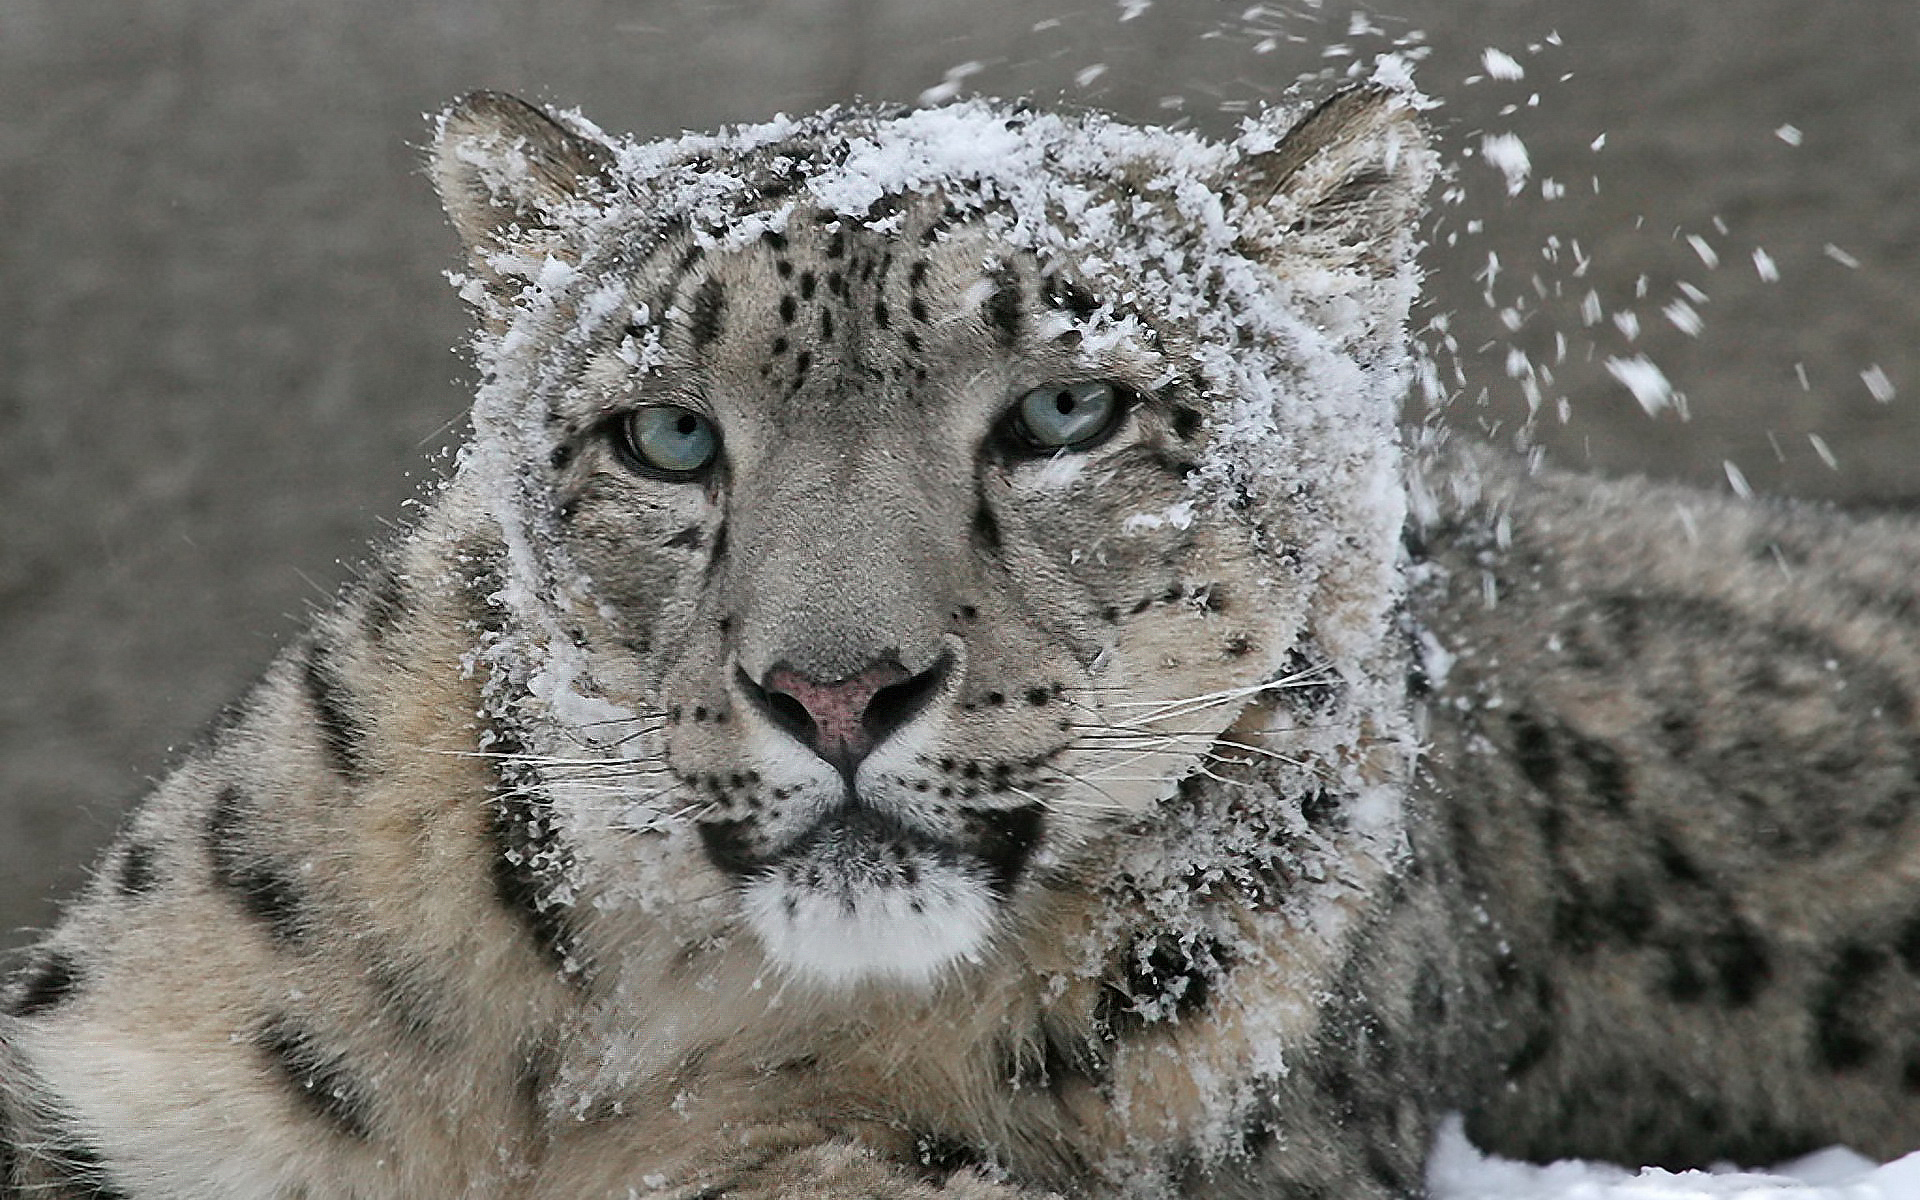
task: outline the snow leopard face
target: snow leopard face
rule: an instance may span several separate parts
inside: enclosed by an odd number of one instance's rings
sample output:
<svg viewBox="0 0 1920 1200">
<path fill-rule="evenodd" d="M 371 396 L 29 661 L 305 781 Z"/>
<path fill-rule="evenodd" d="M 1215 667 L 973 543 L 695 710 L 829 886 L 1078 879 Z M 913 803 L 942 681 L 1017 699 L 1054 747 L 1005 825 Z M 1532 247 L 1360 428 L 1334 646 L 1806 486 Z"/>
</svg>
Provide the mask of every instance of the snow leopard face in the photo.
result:
<svg viewBox="0 0 1920 1200">
<path fill-rule="evenodd" d="M 1190 772 L 1264 753 L 1262 697 L 1294 683 L 1335 681 L 1343 639 L 1385 612 L 1395 511 L 1343 498 L 1352 480 L 1392 469 L 1390 397 L 1397 375 L 1376 292 L 1408 293 L 1406 220 L 1427 164 L 1402 99 L 1377 88 L 1340 96 L 1281 142 L 1262 129 L 1226 149 L 1115 126 L 1107 161 L 1052 164 L 1048 141 L 1067 127 L 1084 144 L 1090 119 L 1028 118 L 984 106 L 893 119 L 853 117 L 657 147 L 617 147 L 501 97 L 472 97 L 443 121 L 435 174 L 481 277 L 468 288 L 488 327 L 468 484 L 492 489 L 504 560 L 493 707 L 534 764 L 585 752 L 630 768 L 555 798 L 576 859 L 606 858 L 612 842 L 655 839 L 650 903 L 717 894 L 771 963 L 814 985 L 925 984 L 988 953 L 1055 898 L 1084 890 L 1104 845 L 1135 836 Z M 1027 164 L 918 165 L 960 134 L 1026 149 Z M 1198 196 L 1155 181 L 1171 156 L 1207 153 L 1218 182 Z M 1314 413 L 1298 401 L 1333 378 L 1352 393 Z M 1133 227 L 1131 258 L 1101 248 L 1116 220 Z"/>
</svg>

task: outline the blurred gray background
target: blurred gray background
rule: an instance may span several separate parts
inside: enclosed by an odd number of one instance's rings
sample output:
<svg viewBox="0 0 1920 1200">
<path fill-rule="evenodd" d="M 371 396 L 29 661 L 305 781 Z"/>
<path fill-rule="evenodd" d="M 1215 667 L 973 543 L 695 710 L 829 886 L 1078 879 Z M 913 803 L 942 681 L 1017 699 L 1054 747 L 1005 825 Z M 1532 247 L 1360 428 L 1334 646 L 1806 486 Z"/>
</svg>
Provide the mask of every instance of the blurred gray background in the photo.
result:
<svg viewBox="0 0 1920 1200">
<path fill-rule="evenodd" d="M 0 729 L 0 952 L 42 927 L 146 783 L 335 588 L 459 433 L 468 378 L 456 353 L 464 317 L 441 277 L 455 252 L 418 165 L 424 113 L 477 86 L 581 108 L 608 129 L 656 136 L 864 96 L 905 102 L 956 74 L 968 90 L 1109 107 L 1132 117 L 1225 130 L 1244 105 L 1417 33 L 1432 50 L 1418 71 L 1449 153 L 1459 157 L 1490 132 L 1520 136 L 1535 168 L 1524 194 L 1509 201 L 1498 175 L 1469 157 L 1433 226 L 1429 319 L 1446 313 L 1466 380 L 1447 419 L 1508 437 L 1527 408 L 1508 362 L 1550 366 L 1540 437 L 1561 461 L 1727 486 L 1726 461 L 1760 489 L 1857 504 L 1914 506 L 1920 495 L 1920 11 L 1914 0 L 1380 0 L 1365 22 L 1335 3 L 1186 0 L 343 0 L 299 5 L 277 0 L 0 0 Z M 1688 403 L 1651 420 L 1599 364 L 1639 353 L 1658 363 Z M 1525 79 L 1480 78 L 1489 45 L 1515 57 Z M 1696 287 L 1697 337 L 1661 313 Z M 1898 394 L 1881 403 L 1861 377 L 1877 366 Z M 1608 318 L 1588 329 L 1579 310 L 1590 290 Z M 1778 265 L 1777 283 L 1754 268 L 1755 247 Z M 1610 316 L 1626 309 L 1640 321 L 1633 339 Z M 1808 435 L 1824 439 L 1839 467 L 1827 467 Z"/>
</svg>

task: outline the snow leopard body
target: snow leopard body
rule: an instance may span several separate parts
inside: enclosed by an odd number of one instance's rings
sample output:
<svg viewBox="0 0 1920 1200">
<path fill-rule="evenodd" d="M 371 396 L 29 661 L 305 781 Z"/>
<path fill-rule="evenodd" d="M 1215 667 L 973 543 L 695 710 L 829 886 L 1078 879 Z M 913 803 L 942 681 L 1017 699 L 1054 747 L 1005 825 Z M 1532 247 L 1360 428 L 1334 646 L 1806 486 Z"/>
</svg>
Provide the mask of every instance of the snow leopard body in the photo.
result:
<svg viewBox="0 0 1920 1200">
<path fill-rule="evenodd" d="M 1919 535 L 1910 525 L 1517 468 L 1490 454 L 1440 449 L 1403 463 L 1396 433 L 1419 201 L 1433 166 L 1408 95 L 1383 83 L 1250 122 L 1231 143 L 979 103 L 905 114 L 841 113 L 641 146 L 488 94 L 442 116 L 431 169 L 469 254 L 481 381 L 469 448 L 418 519 L 166 776 L 8 987 L 0 1023 L 0 1198 L 1137 1196 L 1414 1197 L 1437 1121 L 1456 1110 L 1485 1149 L 1683 1165 L 1776 1159 L 1839 1140 L 1883 1156 L 1920 1145 L 1920 734 Z"/>
</svg>

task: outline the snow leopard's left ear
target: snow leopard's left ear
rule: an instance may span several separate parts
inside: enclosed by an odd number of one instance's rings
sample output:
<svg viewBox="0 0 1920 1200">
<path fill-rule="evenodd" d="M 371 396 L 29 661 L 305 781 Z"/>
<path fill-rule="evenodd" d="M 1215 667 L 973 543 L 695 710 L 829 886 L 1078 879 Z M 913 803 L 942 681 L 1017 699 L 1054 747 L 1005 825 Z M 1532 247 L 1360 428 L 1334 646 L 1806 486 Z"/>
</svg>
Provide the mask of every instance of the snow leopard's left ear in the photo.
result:
<svg viewBox="0 0 1920 1200">
<path fill-rule="evenodd" d="M 436 121 L 428 167 L 440 199 L 475 268 L 492 282 L 501 274 L 517 274 L 516 258 L 534 270 L 549 255 L 569 256 L 564 235 L 569 209 L 604 198 L 612 192 L 613 155 L 606 145 L 562 125 L 542 110 L 504 93 L 475 92 L 455 101 Z"/>
<path fill-rule="evenodd" d="M 1303 260 L 1334 269 L 1357 270 L 1377 279 L 1395 275 L 1413 250 L 1415 225 L 1437 162 L 1408 94 L 1370 83 L 1339 91 L 1283 133 L 1257 121 L 1242 133 L 1237 143 L 1244 153 L 1227 185 L 1246 199 L 1240 239 L 1249 256 L 1275 263 Z"/>
</svg>

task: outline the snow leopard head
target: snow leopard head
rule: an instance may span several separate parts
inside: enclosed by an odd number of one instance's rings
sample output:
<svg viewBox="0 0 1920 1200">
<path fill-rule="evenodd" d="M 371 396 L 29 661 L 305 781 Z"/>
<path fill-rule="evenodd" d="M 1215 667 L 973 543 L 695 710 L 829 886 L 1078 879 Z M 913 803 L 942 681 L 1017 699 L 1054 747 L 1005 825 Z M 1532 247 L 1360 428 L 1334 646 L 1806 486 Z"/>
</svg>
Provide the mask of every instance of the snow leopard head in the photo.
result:
<svg viewBox="0 0 1920 1200">
<path fill-rule="evenodd" d="M 1259 775 L 1285 822 L 1309 792 L 1352 791 L 1353 730 L 1286 717 L 1274 696 L 1306 680 L 1325 690 L 1362 676 L 1389 619 L 1400 508 L 1393 426 L 1414 277 L 1412 224 L 1432 163 L 1406 93 L 1375 84 L 1341 92 L 1305 115 L 1266 113 L 1229 141 L 982 102 L 895 113 L 841 111 L 637 145 L 498 95 L 469 96 L 440 119 L 431 169 L 472 264 L 462 288 L 481 316 L 475 434 L 456 482 L 492 519 L 503 618 L 478 650 L 493 710 L 549 804 L 557 893 L 670 914 L 687 940 L 747 929 L 763 960 L 814 986 L 922 986 L 1017 944 L 1023 924 L 1112 870 L 1112 846 L 1151 836 L 1157 813 L 1195 772 Z"/>
</svg>

